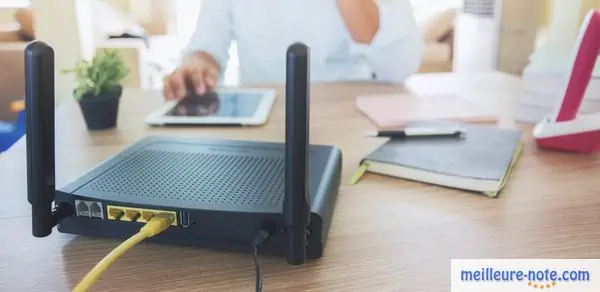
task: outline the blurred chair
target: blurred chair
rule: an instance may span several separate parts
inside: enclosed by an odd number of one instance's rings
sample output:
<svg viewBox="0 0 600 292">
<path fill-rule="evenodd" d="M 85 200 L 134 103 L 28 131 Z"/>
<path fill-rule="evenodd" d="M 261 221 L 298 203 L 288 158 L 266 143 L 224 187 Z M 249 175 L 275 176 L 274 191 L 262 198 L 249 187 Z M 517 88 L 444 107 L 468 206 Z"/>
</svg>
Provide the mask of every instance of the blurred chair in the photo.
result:
<svg viewBox="0 0 600 292">
<path fill-rule="evenodd" d="M 16 119 L 16 113 L 10 112 L 11 102 L 24 95 L 24 90 L 25 86 L 24 81 L 24 51 L 26 43 L 19 38 L 19 25 L 16 23 L 7 23 L 5 24 L 0 24 L 0 63 L 2 67 L 0 71 L 0 121 L 8 121 Z"/>
<path fill-rule="evenodd" d="M 95 0 L 91 2 L 94 10 L 94 37 L 97 44 L 96 50 L 102 50 L 108 48 L 113 48 L 122 52 L 126 62 L 133 72 L 124 82 L 126 87 L 141 88 L 147 88 L 150 83 L 151 77 L 148 72 L 153 65 L 148 58 L 148 33 L 131 17 L 121 12 L 102 1 Z M 13 15 L 14 21 L 0 24 L 0 63 L 3 67 L 0 71 L 0 120 L 11 120 L 15 119 L 15 114 L 8 111 L 10 102 L 24 94 L 24 50 L 28 42 L 35 39 L 34 22 L 34 14 L 31 7 L 15 9 Z M 56 29 L 59 30 L 61 23 L 57 21 Z"/>
<path fill-rule="evenodd" d="M 17 117 L 15 121 L 0 121 L 0 153 L 4 152 L 10 148 L 13 144 L 23 137 L 25 133 L 25 118 L 24 101 L 20 100 L 21 101 L 16 101 L 11 104 L 11 110 L 17 114 Z"/>
</svg>

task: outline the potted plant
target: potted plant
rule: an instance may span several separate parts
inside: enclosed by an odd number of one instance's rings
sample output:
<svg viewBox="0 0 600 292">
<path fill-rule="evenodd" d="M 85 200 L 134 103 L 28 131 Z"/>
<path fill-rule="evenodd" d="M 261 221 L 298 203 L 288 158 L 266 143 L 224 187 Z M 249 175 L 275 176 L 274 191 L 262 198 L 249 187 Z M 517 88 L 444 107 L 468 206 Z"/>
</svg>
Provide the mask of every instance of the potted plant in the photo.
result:
<svg viewBox="0 0 600 292">
<path fill-rule="evenodd" d="M 91 130 L 98 130 L 115 128 L 117 123 L 119 103 L 123 88 L 121 83 L 130 71 L 119 52 L 114 49 L 106 49 L 98 52 L 91 61 L 85 60 L 80 60 L 73 69 L 64 70 L 63 73 L 71 73 L 75 75 L 76 87 L 74 90 L 74 97 L 78 101 L 88 129 Z"/>
</svg>

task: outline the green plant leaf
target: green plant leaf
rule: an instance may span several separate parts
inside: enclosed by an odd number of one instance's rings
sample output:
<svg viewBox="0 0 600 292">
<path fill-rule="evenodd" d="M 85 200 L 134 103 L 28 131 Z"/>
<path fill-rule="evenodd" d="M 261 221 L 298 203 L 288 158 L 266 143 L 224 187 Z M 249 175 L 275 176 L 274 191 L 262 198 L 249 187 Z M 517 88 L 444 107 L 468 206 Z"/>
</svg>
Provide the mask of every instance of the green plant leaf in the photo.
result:
<svg viewBox="0 0 600 292">
<path fill-rule="evenodd" d="M 81 100 L 87 94 L 98 95 L 104 92 L 113 90 L 118 87 L 121 83 L 129 74 L 130 70 L 125 64 L 122 56 L 118 50 L 114 49 L 106 49 L 97 52 L 91 61 L 85 60 L 79 60 L 73 68 L 61 70 L 61 74 L 74 74 L 76 86 L 74 93 L 76 99 Z"/>
</svg>

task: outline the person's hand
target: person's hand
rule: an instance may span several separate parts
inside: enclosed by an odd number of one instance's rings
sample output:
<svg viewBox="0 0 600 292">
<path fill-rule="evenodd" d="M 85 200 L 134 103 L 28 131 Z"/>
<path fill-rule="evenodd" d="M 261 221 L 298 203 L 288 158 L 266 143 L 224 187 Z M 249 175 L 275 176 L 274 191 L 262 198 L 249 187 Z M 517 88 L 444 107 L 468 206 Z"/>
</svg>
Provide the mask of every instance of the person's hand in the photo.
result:
<svg viewBox="0 0 600 292">
<path fill-rule="evenodd" d="M 215 86 L 220 74 L 219 66 L 216 60 L 209 54 L 202 52 L 198 52 L 191 55 L 185 64 L 179 67 L 172 73 L 164 78 L 163 94 L 167 100 L 179 99 L 183 98 L 188 94 L 187 90 L 193 90 L 196 95 L 202 95 Z"/>
</svg>

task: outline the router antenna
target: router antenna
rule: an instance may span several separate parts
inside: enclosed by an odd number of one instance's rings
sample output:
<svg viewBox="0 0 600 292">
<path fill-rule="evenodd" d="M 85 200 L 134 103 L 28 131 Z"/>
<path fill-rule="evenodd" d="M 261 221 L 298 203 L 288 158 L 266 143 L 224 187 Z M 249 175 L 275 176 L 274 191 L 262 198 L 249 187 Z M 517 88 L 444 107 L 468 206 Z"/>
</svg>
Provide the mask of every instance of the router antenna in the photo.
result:
<svg viewBox="0 0 600 292">
<path fill-rule="evenodd" d="M 286 131 L 285 154 L 285 183 L 284 216 L 289 242 L 287 260 L 289 264 L 298 265 L 303 263 L 306 259 L 307 229 L 309 223 L 308 182 L 308 158 L 309 136 L 309 49 L 305 44 L 295 43 L 288 48 L 286 58 Z"/>
<path fill-rule="evenodd" d="M 52 211 L 52 205 L 55 195 L 55 176 L 54 101 L 54 52 L 51 47 L 40 41 L 34 41 L 25 48 L 25 78 L 26 132 L 28 200 L 32 207 L 32 232 L 35 237 L 44 237 L 49 235 L 60 219 L 69 215 L 71 209 L 65 205 L 60 205 Z"/>
</svg>

